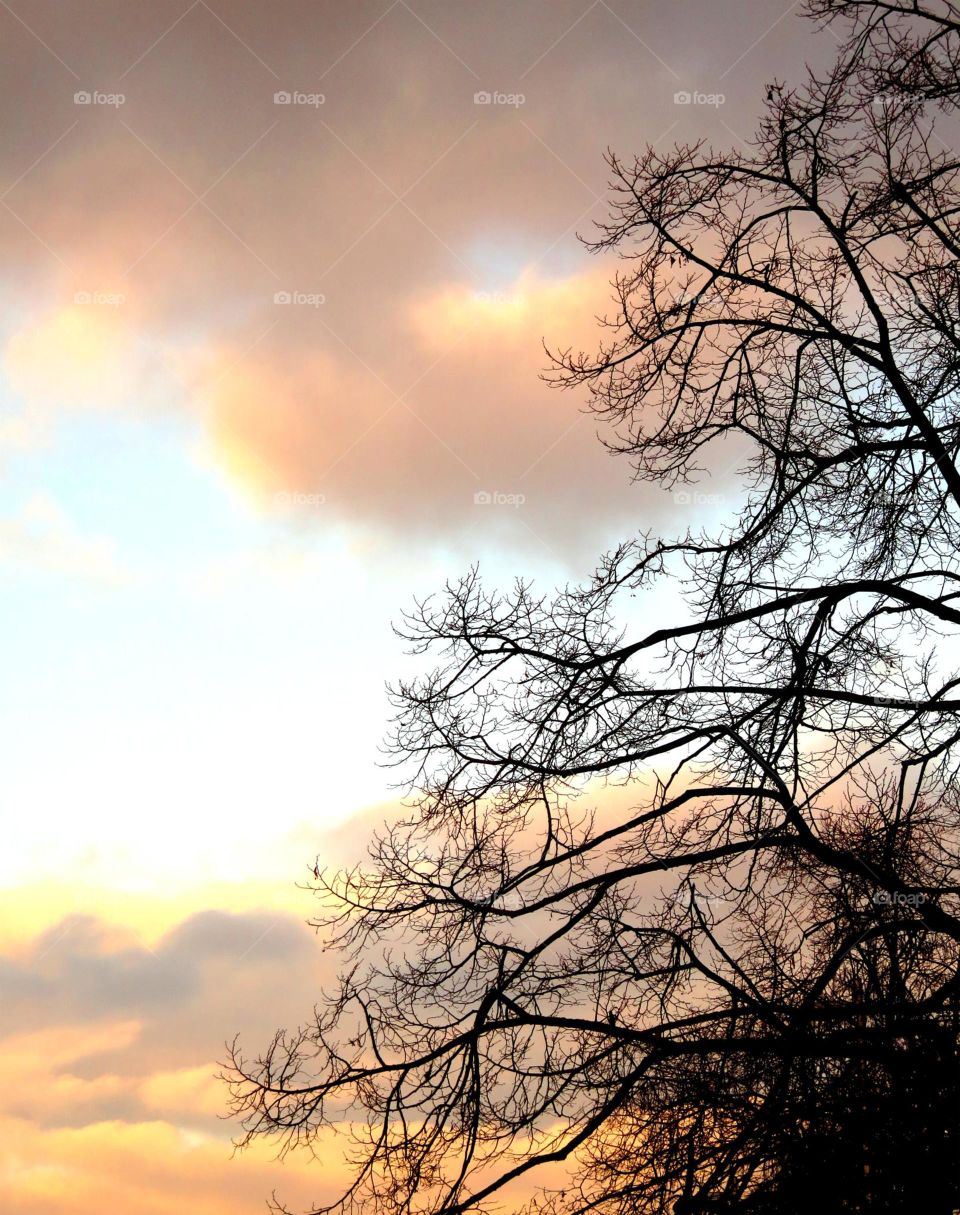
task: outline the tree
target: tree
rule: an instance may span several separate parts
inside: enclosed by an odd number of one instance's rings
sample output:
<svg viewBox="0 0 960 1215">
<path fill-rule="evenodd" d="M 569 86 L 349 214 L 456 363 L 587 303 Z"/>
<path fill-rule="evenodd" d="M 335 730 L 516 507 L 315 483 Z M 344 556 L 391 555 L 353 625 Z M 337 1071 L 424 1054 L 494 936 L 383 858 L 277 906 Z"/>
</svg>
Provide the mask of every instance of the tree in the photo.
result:
<svg viewBox="0 0 960 1215">
<path fill-rule="evenodd" d="M 758 136 L 747 152 L 718 154 L 700 144 L 625 162 L 611 153 L 611 215 L 592 248 L 618 250 L 622 264 L 600 354 L 559 352 L 554 378 L 588 390 L 612 447 L 632 459 L 637 477 L 673 487 L 735 458 L 743 471 L 740 497 L 717 533 L 631 540 L 606 557 L 594 578 L 546 599 L 521 582 L 507 595 L 485 590 L 476 571 L 416 607 L 400 632 L 437 667 L 397 691 L 396 757 L 414 764 L 412 817 L 375 839 L 367 866 L 319 883 L 322 930 L 345 959 L 345 977 L 297 1034 L 279 1034 L 259 1058 L 232 1051 L 233 1096 L 246 1138 L 276 1134 L 286 1149 L 346 1121 L 355 1137 L 356 1178 L 339 1209 L 456 1213 L 490 1206 L 511 1182 L 563 1162 L 571 1181 L 541 1192 L 533 1206 L 559 1214 L 644 1212 L 949 1212 L 960 1203 L 956 1164 L 960 893 L 960 697 L 951 650 L 960 622 L 958 162 L 946 136 L 960 97 L 960 11 L 953 3 L 811 0 L 808 15 L 842 33 L 836 65 L 794 89 L 771 84 Z M 662 589 L 682 592 L 686 615 L 631 633 L 624 621 L 663 612 Z M 620 787 L 619 810 L 591 810 L 600 783 Z"/>
</svg>

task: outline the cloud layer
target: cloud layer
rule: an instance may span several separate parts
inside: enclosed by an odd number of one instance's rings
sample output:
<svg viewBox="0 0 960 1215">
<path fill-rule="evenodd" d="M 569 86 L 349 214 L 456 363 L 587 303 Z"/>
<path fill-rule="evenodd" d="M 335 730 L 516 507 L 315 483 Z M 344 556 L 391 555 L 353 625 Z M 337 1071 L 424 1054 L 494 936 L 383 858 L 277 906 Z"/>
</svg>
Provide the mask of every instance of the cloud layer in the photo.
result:
<svg viewBox="0 0 960 1215">
<path fill-rule="evenodd" d="M 25 117 L 0 153 L 4 187 L 0 246 L 21 284 L 4 358 L 8 387 L 21 402 L 180 409 L 201 420 L 213 458 L 267 510 L 300 504 L 310 524 L 348 523 L 385 537 L 443 542 L 463 537 L 565 555 L 643 521 L 659 509 L 655 498 L 629 488 L 629 469 L 603 455 L 575 396 L 548 392 L 536 378 L 545 361 L 540 341 L 593 348 L 611 266 L 586 261 L 573 236 L 604 215 L 602 150 L 705 135 L 725 144 L 749 136 L 759 97 L 763 59 L 804 28 L 771 21 L 764 2 L 650 6 L 554 1 L 452 8 L 440 2 L 343 5 L 286 0 L 276 12 L 246 0 L 156 4 L 134 17 L 128 5 L 35 0 L 27 25 L 7 16 L 2 100 Z M 677 105 L 675 93 L 699 90 L 724 97 L 723 106 Z M 475 493 L 508 496 L 513 510 L 477 512 Z"/>
<path fill-rule="evenodd" d="M 279 1186 L 299 1204 L 331 1193 L 343 1176 L 336 1166 L 339 1150 L 330 1146 L 332 1166 L 323 1177 L 302 1157 L 281 1168 L 264 1145 L 238 1161 L 229 1159 L 231 1126 L 223 1124 L 227 1093 L 214 1074 L 224 1054 L 224 1038 L 236 1031 L 257 1045 L 280 1023 L 296 1024 L 308 1016 L 319 987 L 330 978 L 311 932 L 289 915 L 207 912 L 190 915 L 149 948 L 129 930 L 92 917 L 69 917 L 0 961 L 0 996 L 5 1011 L 0 1049 L 0 1188 L 7 1208 L 32 1215 L 90 1215 L 108 1208 L 139 1215 L 166 1212 L 183 1200 L 202 1215 L 260 1211 L 271 1190 Z"/>
</svg>

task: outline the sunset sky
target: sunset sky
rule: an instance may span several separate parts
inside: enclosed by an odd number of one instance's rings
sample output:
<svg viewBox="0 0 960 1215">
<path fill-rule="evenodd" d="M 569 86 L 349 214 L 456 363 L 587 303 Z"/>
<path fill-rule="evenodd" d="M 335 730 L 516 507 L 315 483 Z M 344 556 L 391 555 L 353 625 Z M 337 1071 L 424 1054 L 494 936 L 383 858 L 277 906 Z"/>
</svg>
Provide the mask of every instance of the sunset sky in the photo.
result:
<svg viewBox="0 0 960 1215">
<path fill-rule="evenodd" d="M 526 574 L 545 589 L 587 572 L 607 545 L 636 530 L 702 523 L 712 508 L 630 482 L 628 465 L 605 454 L 582 397 L 542 386 L 543 346 L 593 348 L 613 267 L 576 241 L 605 215 L 605 147 L 623 154 L 703 138 L 724 147 L 750 138 L 768 78 L 796 79 L 816 46 L 813 28 L 779 0 L 210 0 L 0 0 L 0 86 L 6 118 L 0 138 L 0 232 L 5 270 L 0 298 L 0 557 L 3 585 L 0 799 L 7 831 L 0 857 L 0 1206 L 21 1215 L 253 1215 L 274 1189 L 293 1206 L 331 1196 L 343 1174 L 339 1144 L 320 1145 L 325 1168 L 260 1152 L 232 1161 L 215 1064 L 237 1030 L 252 1044 L 308 1014 L 327 963 L 309 931 L 308 867 L 349 861 L 400 794 L 378 751 L 389 722 L 383 683 L 411 669 L 391 628 L 405 607 L 478 561 L 491 584 Z"/>
</svg>

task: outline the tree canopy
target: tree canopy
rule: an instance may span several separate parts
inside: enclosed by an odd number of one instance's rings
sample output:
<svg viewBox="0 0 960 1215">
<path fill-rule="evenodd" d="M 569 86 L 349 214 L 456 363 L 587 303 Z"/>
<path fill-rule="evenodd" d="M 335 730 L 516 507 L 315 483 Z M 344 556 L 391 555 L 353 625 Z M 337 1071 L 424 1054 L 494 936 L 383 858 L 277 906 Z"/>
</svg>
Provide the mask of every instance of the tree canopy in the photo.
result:
<svg viewBox="0 0 960 1215">
<path fill-rule="evenodd" d="M 399 631 L 434 664 L 428 674 L 397 688 L 393 754 L 413 767 L 411 815 L 375 839 L 367 865 L 319 881 L 321 931 L 343 959 L 343 981 L 319 1001 L 313 1021 L 250 1058 L 235 1045 L 230 1079 L 245 1138 L 275 1134 L 285 1148 L 311 1141 L 322 1127 L 349 1126 L 356 1179 L 338 1209 L 446 1215 L 494 1208 L 516 1179 L 543 1185 L 529 1208 L 560 1215 L 721 1212 L 889 1211 L 946 1215 L 959 1205 L 957 1056 L 960 985 L 960 687 L 954 642 L 960 623 L 960 386 L 959 165 L 951 141 L 960 95 L 960 8 L 931 0 L 810 0 L 806 13 L 841 40 L 835 65 L 793 87 L 771 83 L 755 142 L 732 153 L 695 144 L 624 160 L 611 152 L 611 212 L 591 247 L 620 254 L 613 301 L 599 352 L 557 351 L 552 376 L 564 387 L 585 387 L 610 445 L 633 463 L 637 477 L 671 487 L 736 463 L 736 507 L 714 531 L 631 539 L 604 558 L 594 578 L 547 598 L 522 581 L 507 593 L 487 590 L 476 570 L 416 607 Z M 597 789 L 616 788 L 612 811 Z"/>
</svg>

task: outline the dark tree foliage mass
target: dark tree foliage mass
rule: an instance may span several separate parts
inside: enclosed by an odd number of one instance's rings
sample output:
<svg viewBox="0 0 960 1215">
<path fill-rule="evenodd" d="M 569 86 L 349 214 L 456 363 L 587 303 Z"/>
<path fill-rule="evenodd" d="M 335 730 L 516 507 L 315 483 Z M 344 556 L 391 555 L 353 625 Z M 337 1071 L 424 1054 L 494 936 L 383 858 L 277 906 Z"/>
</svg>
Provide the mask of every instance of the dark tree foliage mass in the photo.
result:
<svg viewBox="0 0 960 1215">
<path fill-rule="evenodd" d="M 599 354 L 560 352 L 554 375 L 565 386 L 586 386 L 612 446 L 627 454 L 639 478 L 673 486 L 733 460 L 743 475 L 731 521 L 715 534 L 638 538 L 609 555 L 593 579 L 547 600 L 522 583 L 506 595 L 486 591 L 475 572 L 418 607 L 402 628 L 415 650 L 433 656 L 433 673 L 397 689 L 396 755 L 416 765 L 412 816 L 374 841 L 368 865 L 320 883 L 321 928 L 342 959 L 342 984 L 318 1003 L 314 1021 L 252 1058 L 233 1050 L 232 1093 L 246 1136 L 274 1135 L 291 1148 L 330 1126 L 349 1125 L 356 1181 L 337 1208 L 398 1214 L 517 1208 L 507 1182 L 540 1187 L 527 1209 L 559 1215 L 862 1212 L 947 1215 L 960 1205 L 958 1041 L 960 998 L 960 650 L 960 410 L 960 178 L 953 140 L 960 97 L 960 8 L 937 0 L 809 0 L 807 12 L 841 48 L 834 66 L 794 88 L 771 84 L 759 133 L 748 150 L 719 154 L 701 144 L 625 161 L 611 154 L 612 207 L 594 247 L 620 253 L 614 305 Z"/>
</svg>

